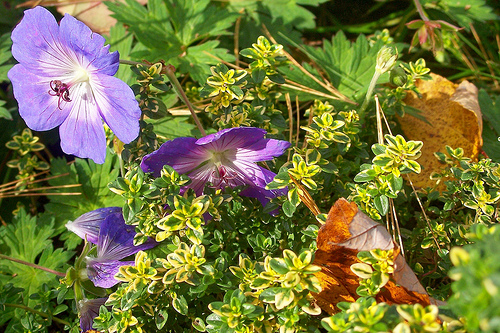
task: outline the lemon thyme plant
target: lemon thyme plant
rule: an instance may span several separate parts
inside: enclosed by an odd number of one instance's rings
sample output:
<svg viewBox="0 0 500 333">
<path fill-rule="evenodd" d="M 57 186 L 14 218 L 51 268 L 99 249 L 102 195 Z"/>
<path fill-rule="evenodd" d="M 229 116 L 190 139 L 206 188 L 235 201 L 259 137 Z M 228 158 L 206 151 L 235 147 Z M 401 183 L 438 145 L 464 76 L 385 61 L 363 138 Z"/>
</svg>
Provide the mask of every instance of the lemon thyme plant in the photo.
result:
<svg viewBox="0 0 500 333">
<path fill-rule="evenodd" d="M 60 142 L 22 127 L 6 125 L 7 170 L 1 190 L 0 253 L 0 329 L 9 332 L 290 332 L 494 332 L 497 328 L 498 260 L 488 246 L 496 241 L 499 203 L 498 160 L 482 157 L 477 161 L 468 159 L 460 146 L 435 154 L 444 167 L 433 175 L 435 187 L 413 190 L 407 178 L 421 171 L 419 160 L 422 142 L 409 140 L 399 133 L 394 115 L 409 117 L 416 113 L 403 102 L 409 90 L 418 94 L 416 80 L 429 79 L 436 58 L 422 51 L 431 46 L 441 64 L 446 54 L 460 56 L 453 44 L 459 37 L 437 25 L 445 15 L 458 26 L 492 18 L 489 5 L 483 0 L 474 1 L 465 12 L 453 1 L 425 2 L 413 1 L 396 29 L 375 31 L 349 39 L 340 30 L 318 45 L 301 41 L 299 31 L 315 29 L 311 10 L 323 16 L 319 5 L 330 5 L 325 0 L 284 2 L 240 1 L 149 0 L 147 6 L 128 0 L 121 3 L 106 3 L 117 23 L 104 38 L 67 13 L 59 23 L 46 8 L 28 9 L 15 30 L 0 37 L 0 80 L 11 80 L 14 95 L 0 95 L 1 117 L 13 116 L 36 132 L 59 127 Z M 398 250 L 360 252 L 350 272 L 360 280 L 355 301 L 330 304 L 338 313 L 329 315 L 316 296 L 324 285 L 318 274 L 323 268 L 315 264 L 316 238 L 332 204 L 341 196 L 352 201 L 372 219 L 388 225 L 398 219 Z M 437 305 L 388 304 L 375 300 L 393 278 L 395 254 L 403 255 Z M 496 133 L 496 99 L 487 99 L 482 91 L 490 137 Z M 470 70 L 478 76 L 496 80 L 494 60 L 477 59 L 490 73 Z M 401 31 L 407 27 L 419 29 L 411 53 Z M 52 157 L 54 146 L 77 157 Z M 388 128 L 376 123 L 377 112 L 386 115 Z M 410 23 L 417 13 L 423 21 Z M 33 200 L 34 191 L 44 199 Z M 376 109 L 375 94 L 381 104 Z"/>
</svg>

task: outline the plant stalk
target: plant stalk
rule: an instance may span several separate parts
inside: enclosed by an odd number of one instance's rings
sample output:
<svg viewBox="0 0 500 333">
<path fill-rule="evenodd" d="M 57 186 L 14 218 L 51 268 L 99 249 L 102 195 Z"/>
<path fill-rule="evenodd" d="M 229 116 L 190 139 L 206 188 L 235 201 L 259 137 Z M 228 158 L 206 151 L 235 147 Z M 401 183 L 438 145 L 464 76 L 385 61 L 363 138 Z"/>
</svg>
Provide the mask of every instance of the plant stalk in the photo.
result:
<svg viewBox="0 0 500 333">
<path fill-rule="evenodd" d="M 65 277 L 66 275 L 65 273 L 53 270 L 39 265 L 14 258 L 1 254 L 0 255 L 0 259 L 4 259 L 19 263 L 24 265 L 38 269 L 57 275 L 61 277 Z"/>
<path fill-rule="evenodd" d="M 192 105 L 188 99 L 180 83 L 177 79 L 174 72 L 174 66 L 168 65 L 163 68 L 165 68 L 165 72 L 167 76 L 172 84 L 176 92 L 186 104 L 192 116 L 194 121 L 202 135 L 206 137 L 206 133 L 197 116 Z"/>
<path fill-rule="evenodd" d="M 31 308 L 24 305 L 9 303 L 3 303 L 4 306 L 22 309 L 39 315 L 46 318 L 49 318 L 50 316 L 47 314 L 36 310 Z M 71 324 L 67 321 L 63 320 L 56 317 L 51 317 L 53 321 L 64 325 L 70 326 Z"/>
</svg>

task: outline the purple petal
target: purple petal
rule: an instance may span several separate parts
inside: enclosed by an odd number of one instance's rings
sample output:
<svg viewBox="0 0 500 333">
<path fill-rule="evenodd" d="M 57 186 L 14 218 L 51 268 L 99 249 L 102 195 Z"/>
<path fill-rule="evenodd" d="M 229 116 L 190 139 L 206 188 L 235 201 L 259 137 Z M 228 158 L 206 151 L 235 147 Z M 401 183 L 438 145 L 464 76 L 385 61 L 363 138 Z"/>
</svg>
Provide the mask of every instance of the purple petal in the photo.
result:
<svg viewBox="0 0 500 333">
<path fill-rule="evenodd" d="M 135 265 L 135 261 L 122 261 L 114 260 L 104 261 L 100 261 L 97 259 L 88 259 L 87 262 L 87 274 L 89 278 L 94 284 L 97 287 L 106 288 L 110 288 L 120 282 L 113 277 L 118 273 L 121 266 L 128 265 Z"/>
<path fill-rule="evenodd" d="M 69 115 L 60 127 L 61 147 L 66 154 L 71 154 L 83 158 L 90 158 L 95 162 L 100 164 L 104 163 L 106 154 L 106 138 L 100 115 L 97 111 L 96 106 L 91 104 L 87 99 L 88 95 L 84 95 L 82 92 L 77 92 Z"/>
<path fill-rule="evenodd" d="M 262 139 L 247 147 L 237 150 L 236 155 L 236 159 L 257 162 L 270 160 L 283 154 L 285 150 L 289 148 L 291 144 L 287 141 L 271 139 Z"/>
<path fill-rule="evenodd" d="M 67 229 L 71 231 L 77 235 L 81 238 L 86 240 L 96 245 L 98 241 L 99 230 L 101 225 L 105 218 L 111 215 L 122 214 L 122 207 L 108 207 L 104 208 L 97 209 L 93 211 L 85 213 L 73 221 L 69 221 L 66 225 Z"/>
<path fill-rule="evenodd" d="M 100 306 L 105 304 L 108 298 L 106 296 L 105 298 L 89 299 L 79 300 L 78 305 L 80 316 L 80 327 L 83 332 L 93 329 L 93 319 L 99 315 Z"/>
<path fill-rule="evenodd" d="M 99 261 L 110 260 L 119 260 L 136 253 L 141 250 L 146 250 L 152 248 L 158 244 L 155 241 L 151 239 L 140 245 L 136 246 L 132 243 L 136 234 L 134 226 L 125 224 L 122 213 L 111 214 L 105 218 L 100 227 L 97 244 L 97 258 Z"/>
<path fill-rule="evenodd" d="M 287 193 L 287 189 L 273 190 L 268 190 L 264 187 L 273 180 L 276 174 L 264 168 L 258 166 L 250 162 L 242 161 L 235 161 L 235 168 L 239 169 L 241 173 L 246 175 L 246 184 L 250 186 L 239 194 L 239 195 L 250 197 L 257 198 L 264 207 L 271 198 L 283 195 Z"/>
<path fill-rule="evenodd" d="M 69 104 L 62 102 L 65 106 L 62 110 L 58 108 L 58 103 L 59 97 L 49 95 L 50 85 L 50 80 L 44 77 L 40 77 L 33 74 L 23 65 L 17 64 L 8 72 L 8 76 L 13 86 L 14 95 L 19 105 L 19 111 L 21 116 L 25 121 L 28 127 L 37 131 L 42 131 L 51 129 L 60 125 L 67 117 L 70 111 Z"/>
<path fill-rule="evenodd" d="M 57 64 L 64 63 L 65 60 L 61 58 L 61 44 L 59 36 L 59 27 L 54 17 L 49 11 L 42 7 L 37 7 L 25 11 L 23 18 L 13 31 L 11 37 L 13 42 L 12 51 L 14 58 L 25 66 L 30 72 L 40 75 L 48 74 L 59 66 Z"/>
<path fill-rule="evenodd" d="M 159 177 L 162 169 L 164 165 L 171 165 L 178 173 L 185 173 L 190 171 L 197 167 L 200 164 L 210 158 L 209 152 L 195 144 L 196 140 L 195 138 L 187 137 L 181 137 L 164 143 L 160 148 L 152 153 L 145 156 L 141 163 L 141 167 L 144 172 L 153 172 L 154 177 Z"/>
<path fill-rule="evenodd" d="M 141 113 L 138 103 L 131 88 L 124 82 L 112 76 L 96 75 L 92 80 L 92 86 L 94 94 L 101 116 L 118 138 L 125 143 L 129 143 L 139 136 L 139 120 Z"/>
<path fill-rule="evenodd" d="M 88 27 L 84 23 L 77 20 L 67 13 L 61 21 L 59 33 L 61 42 L 67 47 L 66 49 L 75 55 L 71 58 L 76 58 L 81 66 L 88 69 L 92 68 L 102 74 L 113 76 L 117 71 L 119 66 L 119 56 L 118 52 L 109 53 L 109 45 L 104 47 L 105 38 L 95 33 Z"/>
<path fill-rule="evenodd" d="M 263 138 L 266 133 L 264 129 L 249 127 L 240 127 L 236 128 L 231 128 L 222 130 L 214 134 L 211 134 L 197 140 L 196 145 L 202 145 L 209 149 L 213 149 L 217 151 L 223 151 L 229 149 L 243 148 L 249 146 Z"/>
</svg>

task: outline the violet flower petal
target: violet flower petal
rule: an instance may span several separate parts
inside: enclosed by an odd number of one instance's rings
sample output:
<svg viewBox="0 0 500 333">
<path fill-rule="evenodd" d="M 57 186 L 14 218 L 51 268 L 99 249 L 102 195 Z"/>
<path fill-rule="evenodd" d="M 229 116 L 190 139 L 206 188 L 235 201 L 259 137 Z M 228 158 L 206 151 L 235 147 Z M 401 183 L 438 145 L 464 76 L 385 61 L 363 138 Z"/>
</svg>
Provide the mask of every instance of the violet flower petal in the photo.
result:
<svg viewBox="0 0 500 333">
<path fill-rule="evenodd" d="M 111 76 L 118 70 L 119 58 L 118 52 L 109 53 L 109 46 L 104 46 L 105 38 L 92 32 L 85 24 L 66 14 L 59 25 L 50 12 L 42 7 L 36 7 L 26 11 L 23 19 L 14 30 L 12 34 L 13 45 L 12 50 L 14 57 L 20 62 L 9 71 L 8 76 L 13 84 L 14 95 L 19 102 L 19 112 L 29 127 L 35 130 L 47 130 L 60 125 L 61 147 L 65 153 L 92 159 L 98 163 L 104 163 L 106 152 L 106 139 L 102 123 L 103 119 L 122 142 L 129 143 L 139 135 L 139 120 L 141 112 L 132 90 L 123 82 Z"/>
<path fill-rule="evenodd" d="M 153 172 L 153 177 L 159 177 L 164 165 L 170 165 L 178 172 L 182 174 L 190 171 L 197 167 L 201 163 L 209 158 L 206 150 L 196 145 L 196 139 L 189 137 L 182 137 L 163 143 L 159 149 L 145 156 L 141 163 L 141 167 L 144 172 Z"/>
<path fill-rule="evenodd" d="M 84 100 L 79 93 L 78 98 L 73 101 L 73 106 L 69 115 L 60 127 L 59 130 L 61 141 L 61 149 L 67 154 L 71 154 L 83 158 L 90 158 L 95 162 L 100 164 L 104 163 L 106 154 L 106 139 L 102 121 L 98 113 L 93 109 L 91 105 Z"/>
<path fill-rule="evenodd" d="M 69 221 L 66 225 L 66 228 L 74 233 L 83 239 L 87 239 L 87 241 L 97 245 L 98 240 L 99 230 L 101 225 L 105 218 L 111 215 L 122 214 L 122 207 L 108 207 L 94 210 L 86 213 L 82 215 L 73 221 Z"/>
<path fill-rule="evenodd" d="M 96 75 L 92 85 L 95 88 L 94 93 L 95 99 L 101 116 L 116 136 L 124 143 L 129 143 L 139 136 L 139 119 L 141 115 L 141 111 L 137 106 L 137 102 L 133 92 L 127 84 L 115 77 L 102 75 Z"/>
<path fill-rule="evenodd" d="M 217 150 L 224 150 L 234 148 L 234 149 L 243 147 L 248 146 L 259 140 L 264 138 L 266 131 L 263 129 L 252 127 L 238 127 L 234 128 L 224 129 L 216 133 L 208 135 L 204 137 L 197 140 L 195 144 L 204 146 L 207 145 Z"/>
<path fill-rule="evenodd" d="M 24 11 L 24 17 L 12 32 L 11 38 L 13 42 L 12 49 L 13 57 L 35 75 L 50 75 L 61 68 L 57 65 L 61 63 L 59 44 L 60 46 L 59 31 L 59 27 L 53 15 L 46 9 L 42 7 L 37 7 Z"/>
<path fill-rule="evenodd" d="M 109 51 L 110 45 L 104 46 L 105 38 L 100 35 L 95 33 L 87 26 L 83 22 L 79 21 L 67 13 L 61 21 L 59 31 L 61 43 L 66 46 L 66 50 L 73 53 L 72 57 L 76 58 L 81 66 L 87 68 L 91 67 L 95 71 L 102 75 L 113 76 L 118 71 L 119 63 L 119 55 L 117 51 L 110 53 Z"/>
<path fill-rule="evenodd" d="M 275 157 L 281 156 L 291 145 L 289 142 L 281 140 L 269 139 L 262 139 L 247 147 L 237 150 L 236 155 L 236 160 L 244 160 L 253 162 L 257 162 L 271 160 Z"/>
<path fill-rule="evenodd" d="M 104 297 L 105 298 L 90 299 L 86 299 L 78 301 L 78 305 L 80 316 L 80 327 L 83 332 L 93 329 L 93 321 L 99 314 L 101 304 L 104 305 L 108 298 Z"/>
<path fill-rule="evenodd" d="M 49 130 L 60 125 L 67 117 L 71 109 L 66 107 L 61 110 L 58 107 L 58 99 L 48 94 L 49 85 L 50 80 L 45 77 L 40 77 L 27 70 L 25 66 L 17 64 L 8 73 L 8 77 L 13 86 L 14 95 L 19 105 L 19 111 L 21 116 L 25 121 L 28 127 L 36 131 L 42 131 Z"/>
<path fill-rule="evenodd" d="M 121 266 L 128 265 L 135 265 L 135 261 L 123 261 L 115 260 L 101 261 L 97 258 L 87 260 L 87 274 L 89 278 L 94 284 L 96 287 L 105 288 L 110 288 L 120 282 L 113 277 L 118 273 Z"/>
<path fill-rule="evenodd" d="M 97 260 L 101 261 L 108 260 L 119 260 L 138 252 L 150 249 L 156 246 L 157 244 L 152 238 L 140 245 L 136 246 L 132 243 L 136 234 L 134 226 L 125 224 L 122 213 L 117 213 L 108 215 L 101 224 L 98 237 L 97 248 Z"/>
</svg>

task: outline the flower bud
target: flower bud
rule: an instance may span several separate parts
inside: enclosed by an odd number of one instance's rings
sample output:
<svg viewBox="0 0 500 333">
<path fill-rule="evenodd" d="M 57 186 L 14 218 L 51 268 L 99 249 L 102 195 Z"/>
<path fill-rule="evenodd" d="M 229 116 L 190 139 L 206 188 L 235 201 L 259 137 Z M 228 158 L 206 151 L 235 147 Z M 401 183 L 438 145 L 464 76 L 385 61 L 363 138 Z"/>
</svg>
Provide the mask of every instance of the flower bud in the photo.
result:
<svg viewBox="0 0 500 333">
<path fill-rule="evenodd" d="M 394 85 L 400 87 L 404 86 L 407 81 L 407 75 L 404 69 L 400 67 L 398 67 L 391 70 L 390 75 L 390 82 Z"/>
<path fill-rule="evenodd" d="M 379 51 L 377 55 L 377 59 L 376 70 L 377 71 L 382 74 L 392 69 L 398 57 L 397 51 L 395 48 L 391 47 L 383 46 Z"/>
</svg>

